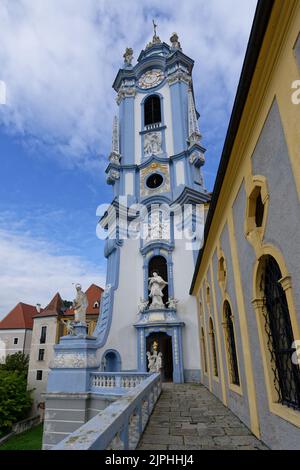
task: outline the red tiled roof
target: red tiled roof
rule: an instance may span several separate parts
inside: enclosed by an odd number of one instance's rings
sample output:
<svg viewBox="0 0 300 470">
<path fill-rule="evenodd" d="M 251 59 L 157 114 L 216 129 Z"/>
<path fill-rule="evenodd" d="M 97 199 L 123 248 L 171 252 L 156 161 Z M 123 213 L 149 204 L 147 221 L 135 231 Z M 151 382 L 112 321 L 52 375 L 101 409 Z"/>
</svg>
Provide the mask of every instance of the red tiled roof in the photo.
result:
<svg viewBox="0 0 300 470">
<path fill-rule="evenodd" d="M 33 329 L 33 318 L 37 313 L 36 307 L 32 305 L 27 304 L 20 302 L 8 313 L 0 323 L 0 329 Z"/>
<path fill-rule="evenodd" d="M 94 307 L 95 302 L 99 302 L 99 306 L 100 305 L 100 301 L 102 294 L 104 290 L 100 287 L 94 284 L 92 284 L 86 291 L 87 296 L 88 300 L 87 315 L 95 315 L 99 314 L 99 307 Z M 65 311 L 65 315 L 73 315 L 75 311 L 71 308 Z"/>
<path fill-rule="evenodd" d="M 62 313 L 63 305 L 64 307 L 63 301 L 59 293 L 57 292 L 54 296 L 50 302 L 40 314 L 35 313 L 35 317 L 56 316 Z"/>
</svg>

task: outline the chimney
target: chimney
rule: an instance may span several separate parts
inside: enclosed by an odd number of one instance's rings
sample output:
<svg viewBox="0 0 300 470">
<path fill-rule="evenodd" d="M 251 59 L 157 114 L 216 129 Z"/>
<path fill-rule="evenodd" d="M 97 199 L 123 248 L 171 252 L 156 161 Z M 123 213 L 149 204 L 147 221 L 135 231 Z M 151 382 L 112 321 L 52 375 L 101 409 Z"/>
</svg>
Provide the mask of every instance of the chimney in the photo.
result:
<svg viewBox="0 0 300 470">
<path fill-rule="evenodd" d="M 37 303 L 36 305 L 36 309 L 39 314 L 41 311 L 41 304 Z"/>
</svg>

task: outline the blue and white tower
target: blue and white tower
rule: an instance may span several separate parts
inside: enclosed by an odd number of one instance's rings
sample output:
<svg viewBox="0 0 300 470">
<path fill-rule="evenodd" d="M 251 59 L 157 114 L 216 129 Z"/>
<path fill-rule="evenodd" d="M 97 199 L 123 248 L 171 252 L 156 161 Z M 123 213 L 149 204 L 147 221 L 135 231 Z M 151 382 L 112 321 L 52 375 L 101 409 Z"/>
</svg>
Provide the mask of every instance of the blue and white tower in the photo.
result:
<svg viewBox="0 0 300 470">
<path fill-rule="evenodd" d="M 176 32 L 170 37 L 171 45 L 161 42 L 154 27 L 154 38 L 139 55 L 136 65 L 132 65 L 133 49 L 126 49 L 123 68 L 119 70 L 113 85 L 119 110 L 118 117 L 114 117 L 112 147 L 107 170 L 107 182 L 113 187 L 114 197 L 111 207 L 101 219 L 100 224 L 107 232 L 105 255 L 107 259 L 107 285 L 102 300 L 100 317 L 95 333 L 99 349 L 101 368 L 106 371 L 147 371 L 147 351 L 151 351 L 154 341 L 158 344 L 158 350 L 162 353 L 163 377 L 178 383 L 186 381 L 200 381 L 200 351 L 198 334 L 196 298 L 189 296 L 189 288 L 197 253 L 203 232 L 204 206 L 209 200 L 209 195 L 205 189 L 201 169 L 205 159 L 198 124 L 198 114 L 195 108 L 192 77 L 193 61 L 183 53 Z M 149 279 L 155 272 L 168 283 L 162 290 L 162 305 L 153 305 L 149 290 Z"/>
</svg>

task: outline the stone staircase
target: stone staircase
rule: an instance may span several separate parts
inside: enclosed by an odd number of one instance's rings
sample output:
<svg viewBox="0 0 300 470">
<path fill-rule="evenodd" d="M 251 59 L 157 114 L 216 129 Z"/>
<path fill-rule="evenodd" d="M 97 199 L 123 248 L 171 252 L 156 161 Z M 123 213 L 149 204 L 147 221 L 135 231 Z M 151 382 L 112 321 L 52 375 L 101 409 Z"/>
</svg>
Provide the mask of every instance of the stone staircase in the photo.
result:
<svg viewBox="0 0 300 470">
<path fill-rule="evenodd" d="M 178 384 L 164 383 L 162 393 L 149 420 L 138 446 L 138 450 L 194 450 L 198 449 L 215 450 L 251 450 L 268 449 L 265 445 L 254 436 L 251 432 L 239 419 L 202 385 L 194 384 Z"/>
</svg>

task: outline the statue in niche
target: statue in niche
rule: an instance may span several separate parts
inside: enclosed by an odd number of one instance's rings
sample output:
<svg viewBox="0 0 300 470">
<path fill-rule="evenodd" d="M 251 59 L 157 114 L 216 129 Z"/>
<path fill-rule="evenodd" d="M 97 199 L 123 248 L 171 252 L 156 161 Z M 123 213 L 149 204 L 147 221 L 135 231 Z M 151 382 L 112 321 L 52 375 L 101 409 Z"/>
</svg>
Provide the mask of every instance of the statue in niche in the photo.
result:
<svg viewBox="0 0 300 470">
<path fill-rule="evenodd" d="M 73 302 L 73 306 L 75 314 L 75 323 L 80 323 L 78 322 L 85 323 L 86 321 L 86 312 L 88 305 L 88 301 L 87 296 L 82 290 L 82 288 L 80 284 L 76 284 L 75 286 L 77 293 L 76 297 Z"/>
<path fill-rule="evenodd" d="M 158 372 L 160 372 L 162 368 L 162 353 L 158 351 L 158 345 L 157 341 L 154 341 L 152 347 L 152 355 L 149 351 L 147 352 L 148 364 L 149 371 L 153 373 Z"/>
<path fill-rule="evenodd" d="M 168 284 L 164 279 L 155 272 L 153 272 L 153 276 L 149 278 L 149 282 L 148 286 L 150 291 L 149 295 L 151 299 L 151 303 L 150 307 L 151 309 L 158 308 L 164 308 L 163 299 L 162 301 L 163 295 L 162 289 Z"/>
<path fill-rule="evenodd" d="M 145 135 L 144 144 L 144 154 L 148 156 L 153 154 L 155 155 L 161 153 L 162 151 L 161 133 L 159 132 L 153 132 Z"/>
</svg>

